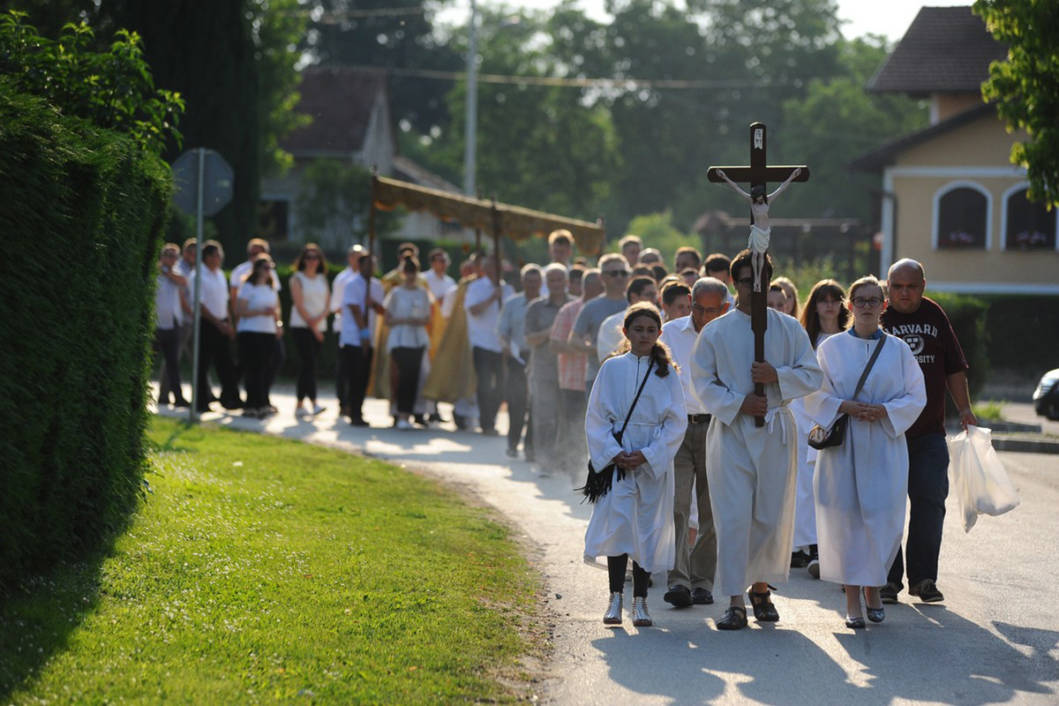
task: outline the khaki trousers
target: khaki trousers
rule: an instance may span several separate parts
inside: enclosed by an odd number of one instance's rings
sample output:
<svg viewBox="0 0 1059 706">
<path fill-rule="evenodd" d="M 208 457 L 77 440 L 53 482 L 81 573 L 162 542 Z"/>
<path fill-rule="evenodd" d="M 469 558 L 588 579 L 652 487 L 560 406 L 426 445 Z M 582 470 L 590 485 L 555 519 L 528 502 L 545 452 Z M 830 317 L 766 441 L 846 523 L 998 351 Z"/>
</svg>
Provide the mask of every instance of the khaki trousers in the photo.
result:
<svg viewBox="0 0 1059 706">
<path fill-rule="evenodd" d="M 689 420 L 684 440 L 674 459 L 674 527 L 676 535 L 676 547 L 674 568 L 668 573 L 668 587 L 681 586 L 712 590 L 717 560 L 717 544 L 706 471 L 706 437 L 709 421 L 693 422 Z M 692 492 L 696 494 L 698 509 L 698 532 L 694 546 L 690 547 L 688 541 L 689 520 Z"/>
</svg>

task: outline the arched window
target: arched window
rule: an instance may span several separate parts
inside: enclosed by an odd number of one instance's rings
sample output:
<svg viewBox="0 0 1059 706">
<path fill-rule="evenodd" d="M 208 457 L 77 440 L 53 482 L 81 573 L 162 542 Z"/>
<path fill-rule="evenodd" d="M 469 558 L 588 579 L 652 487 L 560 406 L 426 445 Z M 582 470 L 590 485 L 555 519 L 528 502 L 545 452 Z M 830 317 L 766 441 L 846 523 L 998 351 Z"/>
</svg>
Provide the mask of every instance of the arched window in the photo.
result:
<svg viewBox="0 0 1059 706">
<path fill-rule="evenodd" d="M 989 194 L 981 186 L 968 182 L 958 182 L 947 186 L 935 194 L 934 225 L 934 244 L 937 249 L 988 249 L 989 229 L 991 204 Z"/>
<path fill-rule="evenodd" d="M 1004 209 L 1004 248 L 1010 250 L 1054 250 L 1056 245 L 1056 213 L 1048 211 L 1043 204 L 1030 202 L 1027 198 L 1027 185 L 1023 184 L 1015 187 L 1005 194 Z"/>
</svg>

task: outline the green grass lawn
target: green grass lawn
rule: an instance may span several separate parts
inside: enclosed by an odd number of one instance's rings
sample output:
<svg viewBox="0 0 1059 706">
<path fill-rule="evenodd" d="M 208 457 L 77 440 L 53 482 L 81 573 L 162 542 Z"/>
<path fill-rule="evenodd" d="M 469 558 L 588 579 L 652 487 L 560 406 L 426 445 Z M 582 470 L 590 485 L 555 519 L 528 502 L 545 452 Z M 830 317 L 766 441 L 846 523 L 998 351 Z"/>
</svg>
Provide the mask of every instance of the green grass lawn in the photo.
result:
<svg viewBox="0 0 1059 706">
<path fill-rule="evenodd" d="M 116 539 L 112 552 L 97 561 L 61 569 L 0 604 L 0 703 L 91 703 L 168 700 L 199 704 L 268 701 L 393 703 L 516 699 L 527 695 L 531 676 L 521 660 L 542 649 L 523 627 L 538 609 L 539 581 L 503 527 L 438 484 L 382 462 L 280 439 L 203 427 L 189 429 L 171 420 L 154 418 L 149 433 L 154 446 L 148 480 L 152 489 L 127 532 Z"/>
</svg>

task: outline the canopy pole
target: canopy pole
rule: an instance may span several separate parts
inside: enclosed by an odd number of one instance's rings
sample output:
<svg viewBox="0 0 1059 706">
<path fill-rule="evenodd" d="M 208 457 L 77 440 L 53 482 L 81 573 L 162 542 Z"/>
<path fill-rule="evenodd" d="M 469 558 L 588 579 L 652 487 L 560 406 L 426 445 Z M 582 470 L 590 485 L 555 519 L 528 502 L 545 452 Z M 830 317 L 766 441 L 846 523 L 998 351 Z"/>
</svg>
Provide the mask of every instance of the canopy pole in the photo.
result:
<svg viewBox="0 0 1059 706">
<path fill-rule="evenodd" d="M 496 279 L 495 284 L 499 285 L 501 276 L 502 264 L 502 260 L 500 250 L 500 211 L 497 209 L 495 196 L 491 205 L 493 229 L 494 253 L 496 268 Z"/>
<path fill-rule="evenodd" d="M 376 231 L 376 210 L 377 188 L 378 181 L 377 170 L 373 167 L 372 173 L 371 190 L 371 199 L 369 215 L 369 241 L 368 254 L 374 255 Z"/>
</svg>

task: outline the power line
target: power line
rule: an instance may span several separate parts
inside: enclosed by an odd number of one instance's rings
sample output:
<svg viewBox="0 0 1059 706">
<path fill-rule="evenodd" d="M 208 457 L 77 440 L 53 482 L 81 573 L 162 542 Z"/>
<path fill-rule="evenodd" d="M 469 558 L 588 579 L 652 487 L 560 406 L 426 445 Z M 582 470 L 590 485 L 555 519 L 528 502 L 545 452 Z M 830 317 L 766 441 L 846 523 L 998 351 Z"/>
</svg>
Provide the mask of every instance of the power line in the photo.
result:
<svg viewBox="0 0 1059 706">
<path fill-rule="evenodd" d="M 520 85 L 575 88 L 598 88 L 622 90 L 678 89 L 682 90 L 766 88 L 775 84 L 768 82 L 759 82 L 736 79 L 702 79 L 698 80 L 678 79 L 604 78 L 533 76 L 496 74 L 478 74 L 477 81 L 486 83 L 504 85 Z M 371 71 L 384 71 L 396 76 L 434 80 L 445 80 L 452 81 L 466 79 L 466 72 L 422 69 L 390 68 L 367 66 L 351 66 L 350 68 Z"/>
</svg>

